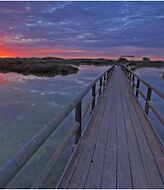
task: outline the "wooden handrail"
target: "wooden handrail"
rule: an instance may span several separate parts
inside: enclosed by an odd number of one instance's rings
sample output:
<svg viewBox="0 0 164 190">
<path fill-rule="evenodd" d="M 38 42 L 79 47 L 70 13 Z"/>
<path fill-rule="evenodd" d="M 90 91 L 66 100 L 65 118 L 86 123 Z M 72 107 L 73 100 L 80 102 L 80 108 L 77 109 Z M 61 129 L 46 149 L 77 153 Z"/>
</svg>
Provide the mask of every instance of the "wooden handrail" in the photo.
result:
<svg viewBox="0 0 164 190">
<path fill-rule="evenodd" d="M 17 174 L 22 167 L 29 161 L 34 154 L 45 142 L 61 123 L 70 113 L 74 108 L 75 110 L 75 121 L 78 125 L 78 127 L 76 131 L 75 143 L 77 144 L 77 143 L 81 137 L 81 131 L 82 115 L 81 110 L 82 104 L 82 100 L 89 91 L 91 91 L 92 91 L 92 93 L 93 98 L 94 97 L 92 105 L 92 109 L 94 109 L 96 102 L 95 98 L 96 96 L 96 92 L 93 92 L 92 90 L 99 80 L 101 92 L 99 95 L 104 92 L 103 91 L 112 72 L 115 65 L 113 65 L 113 66 L 103 73 L 102 75 L 92 82 L 90 84 L 85 90 L 80 93 L 77 97 L 71 104 L 67 106 L 65 110 L 52 120 L 35 134 L 23 147 L 19 150 L 8 160 L 0 167 L 0 188 L 4 188 Z M 65 147 L 65 145 L 61 145 L 61 147 Z M 105 79 L 103 83 L 102 82 L 103 78 Z M 64 141 L 64 143 L 66 142 L 68 141 Z M 59 149 L 58 152 L 60 152 Z M 39 183 L 39 181 L 36 182 Z M 103 90 L 102 89 L 103 86 Z"/>
<path fill-rule="evenodd" d="M 82 120 L 84 118 L 87 113 L 88 110 L 91 106 L 92 103 L 92 110 L 91 111 L 94 109 L 93 106 L 94 97 L 91 97 L 91 98 L 87 103 L 85 106 L 83 111 L 82 112 Z"/>
<path fill-rule="evenodd" d="M 163 124 L 164 127 L 164 119 L 160 114 L 154 107 L 151 102 L 148 102 L 149 107 L 153 110 L 154 114 L 158 117 L 159 121 Z"/>
<path fill-rule="evenodd" d="M 164 99 L 164 93 L 163 93 L 157 89 L 153 86 L 142 79 L 130 69 L 127 67 L 123 65 L 121 66 L 125 69 L 127 69 L 125 70 L 129 72 L 133 75 L 135 75 L 133 76 L 140 80 L 143 84 L 146 84 L 144 85 L 151 88 L 149 89 L 151 89 L 159 96 L 163 99 Z"/>
<path fill-rule="evenodd" d="M 75 123 L 74 127 L 71 128 L 66 135 L 63 140 L 63 143 L 60 143 L 56 150 L 55 151 L 53 155 L 46 165 L 45 164 L 44 168 L 40 174 L 35 181 L 32 187 L 33 188 L 43 188 L 43 186 L 45 182 L 49 176 L 52 169 L 54 165 L 58 159 L 65 148 L 66 146 L 69 142 L 72 136 L 77 130 L 79 127 L 79 123 L 75 122 Z"/>
<path fill-rule="evenodd" d="M 140 94 L 142 98 L 143 98 L 145 102 L 145 106 L 144 110 L 147 115 L 149 115 L 149 108 L 150 108 L 161 123 L 162 124 L 164 125 L 164 120 L 160 113 L 155 109 L 153 103 L 152 105 L 151 100 L 152 92 L 155 92 L 160 98 L 164 99 L 164 93 L 163 93 L 157 89 L 155 88 L 154 87 L 143 80 L 131 70 L 127 67 L 123 65 L 122 66 L 122 67 L 127 77 L 130 81 L 131 86 L 133 90 L 135 89 L 136 91 L 135 96 L 136 94 L 137 99 L 139 94 Z M 147 91 L 146 95 L 139 89 L 140 85 L 140 83 L 142 83 L 147 87 Z M 137 84 L 135 84 L 135 76 L 137 80 Z"/>
</svg>

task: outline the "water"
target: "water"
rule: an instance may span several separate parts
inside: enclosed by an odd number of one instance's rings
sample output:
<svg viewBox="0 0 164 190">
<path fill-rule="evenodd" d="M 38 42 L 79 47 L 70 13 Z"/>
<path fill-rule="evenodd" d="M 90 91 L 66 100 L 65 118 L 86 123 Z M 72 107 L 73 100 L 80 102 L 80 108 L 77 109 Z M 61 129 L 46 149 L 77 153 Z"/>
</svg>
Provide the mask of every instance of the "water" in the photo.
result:
<svg viewBox="0 0 164 190">
<path fill-rule="evenodd" d="M 154 68 L 150 67 L 152 68 L 141 68 L 136 70 L 135 73 L 139 76 L 145 81 L 153 86 L 157 89 L 161 91 L 162 92 L 164 92 L 164 77 L 163 79 L 164 68 Z"/>
<path fill-rule="evenodd" d="M 145 81 L 150 84 L 154 87 L 160 91 L 164 93 L 164 77 L 163 79 L 164 68 L 142 68 L 136 70 L 135 73 L 139 76 Z M 150 109 L 148 117 L 152 125 L 162 141 L 164 142 L 164 127 L 157 118 L 154 113 Z M 153 104 L 155 108 L 160 114 L 164 119 L 164 103 L 163 99 L 159 97 L 156 93 L 152 93 L 152 97 L 151 99 Z M 142 89 L 142 93 L 143 91 L 146 96 L 147 88 L 144 86 L 146 85 L 141 84 L 140 89 Z M 144 108 L 145 104 L 142 97 L 140 96 L 139 95 L 139 100 L 143 108 Z"/>
<path fill-rule="evenodd" d="M 92 81 L 109 68 L 105 66 L 101 67 L 89 66 L 81 66 L 78 74 L 63 76 L 59 76 L 51 78 L 44 78 L 32 76 L 25 76 L 13 73 L 5 74 L 0 74 L 0 146 L 1 153 L 0 164 L 1 165 L 39 130 L 53 118 L 60 114 L 65 109 L 67 105 L 71 103 L 82 90 L 86 88 L 89 84 Z M 43 168 L 64 137 L 69 128 L 73 126 L 74 112 L 72 112 L 64 122 L 51 136 L 51 137 L 37 153 L 32 159 L 9 185 L 8 187 L 23 188 L 21 187 L 28 188 L 33 184 L 34 180 Z M 58 165 L 61 166 L 55 169 L 55 174 L 53 178 L 47 186 L 52 183 L 58 179 L 58 175 L 56 173 L 60 174 L 66 163 L 67 162 L 71 152 L 71 146 L 68 146 Z"/>
<path fill-rule="evenodd" d="M 25 76 L 13 73 L 5 74 L 0 74 L 0 148 L 1 152 L 0 161 L 0 165 L 1 165 L 38 131 L 52 119 L 62 112 L 69 103 L 73 101 L 78 94 L 89 85 L 89 83 L 99 76 L 103 72 L 109 68 L 105 66 L 101 67 L 89 66 L 81 66 L 78 74 L 63 76 L 59 76 L 51 78 L 44 78 L 32 76 Z M 33 183 L 55 151 L 62 141 L 68 130 L 73 126 L 74 117 L 74 113 L 73 111 L 50 137 L 46 142 L 11 182 L 8 186 L 8 188 L 12 187 L 17 188 L 29 188 Z M 164 92 L 162 73 L 164 69 L 146 68 L 136 70 L 136 73 L 142 78 L 160 90 Z M 48 179 L 45 187 L 51 188 L 53 184 L 57 182 L 70 156 L 72 149 L 71 143 L 75 140 L 72 138 L 70 143 L 61 157 L 52 170 L 51 175 Z M 163 102 L 157 97 L 153 95 L 153 102 L 158 109 L 163 113 Z M 150 113 L 150 118 L 155 125 L 157 130 L 161 137 L 163 136 L 163 131 L 159 123 L 153 119 Z M 142 87 L 143 91 L 147 90 Z M 140 102 L 142 103 L 141 97 Z"/>
</svg>

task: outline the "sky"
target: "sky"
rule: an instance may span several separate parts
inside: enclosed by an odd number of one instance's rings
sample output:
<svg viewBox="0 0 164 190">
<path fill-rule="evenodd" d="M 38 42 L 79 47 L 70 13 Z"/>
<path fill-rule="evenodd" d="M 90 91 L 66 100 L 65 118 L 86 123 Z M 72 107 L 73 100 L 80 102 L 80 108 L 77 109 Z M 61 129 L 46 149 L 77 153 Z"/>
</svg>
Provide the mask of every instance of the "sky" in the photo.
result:
<svg viewBox="0 0 164 190">
<path fill-rule="evenodd" d="M 133 55 L 139 58 L 147 56 L 154 60 L 164 60 L 164 2 L 90 2 L 83 2 L 57 1 L 55 2 L 0 2 L 0 57 L 52 57 L 75 58 L 117 58 L 121 55 Z"/>
</svg>

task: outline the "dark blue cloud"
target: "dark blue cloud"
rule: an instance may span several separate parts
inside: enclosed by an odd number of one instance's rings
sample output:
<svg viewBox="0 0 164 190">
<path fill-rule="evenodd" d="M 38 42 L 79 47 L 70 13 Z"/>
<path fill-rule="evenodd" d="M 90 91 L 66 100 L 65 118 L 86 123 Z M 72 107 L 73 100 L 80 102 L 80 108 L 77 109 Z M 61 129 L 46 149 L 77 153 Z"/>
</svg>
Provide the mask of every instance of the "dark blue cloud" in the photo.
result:
<svg viewBox="0 0 164 190">
<path fill-rule="evenodd" d="M 164 2 L 0 2 L 0 38 L 9 46 L 19 45 L 23 48 L 31 48 L 35 47 L 50 48 L 69 48 L 96 51 L 100 50 L 101 51 L 115 50 L 115 54 L 120 49 L 127 48 L 130 53 L 137 49 L 143 49 L 148 54 L 152 54 L 152 49 L 160 56 L 164 57 Z"/>
</svg>

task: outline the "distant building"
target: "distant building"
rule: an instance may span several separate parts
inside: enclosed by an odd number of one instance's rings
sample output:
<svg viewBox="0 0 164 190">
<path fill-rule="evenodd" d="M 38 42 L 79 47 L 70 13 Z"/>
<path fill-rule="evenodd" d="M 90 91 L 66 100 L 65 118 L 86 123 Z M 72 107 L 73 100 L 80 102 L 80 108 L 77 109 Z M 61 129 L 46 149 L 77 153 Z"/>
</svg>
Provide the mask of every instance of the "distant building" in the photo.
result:
<svg viewBox="0 0 164 190">
<path fill-rule="evenodd" d="M 117 61 L 121 62 L 125 62 L 129 61 L 125 58 L 121 57 L 117 59 L 119 60 Z"/>
<path fill-rule="evenodd" d="M 146 62 L 150 62 L 150 58 L 146 57 L 143 57 L 143 61 Z"/>
<path fill-rule="evenodd" d="M 118 59 L 118 61 L 126 62 L 129 61 L 133 61 L 135 56 L 131 55 L 121 55 Z"/>
</svg>

